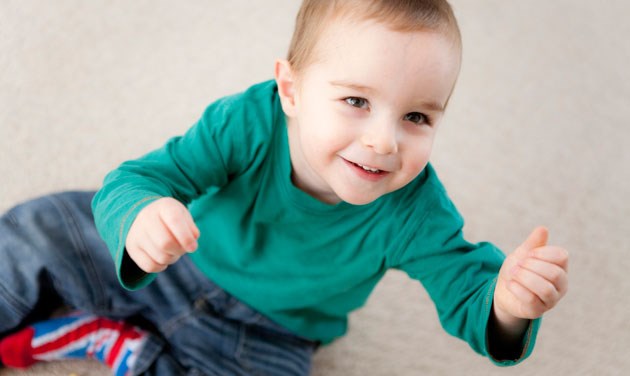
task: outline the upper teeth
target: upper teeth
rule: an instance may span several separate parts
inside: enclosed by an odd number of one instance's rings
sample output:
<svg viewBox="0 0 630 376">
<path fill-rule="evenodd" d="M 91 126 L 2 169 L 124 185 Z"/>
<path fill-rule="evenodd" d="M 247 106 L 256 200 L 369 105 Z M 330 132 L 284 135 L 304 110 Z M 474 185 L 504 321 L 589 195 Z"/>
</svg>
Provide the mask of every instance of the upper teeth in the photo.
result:
<svg viewBox="0 0 630 376">
<path fill-rule="evenodd" d="M 358 165 L 364 169 L 364 170 L 372 172 L 378 172 L 381 170 L 372 168 L 359 164 L 356 165 Z"/>
</svg>

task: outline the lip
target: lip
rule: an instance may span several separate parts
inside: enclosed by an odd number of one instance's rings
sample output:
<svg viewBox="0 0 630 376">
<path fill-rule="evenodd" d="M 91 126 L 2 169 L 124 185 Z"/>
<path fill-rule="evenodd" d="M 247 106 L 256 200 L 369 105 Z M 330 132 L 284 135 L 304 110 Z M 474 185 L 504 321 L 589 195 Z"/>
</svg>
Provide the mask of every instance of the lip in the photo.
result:
<svg viewBox="0 0 630 376">
<path fill-rule="evenodd" d="M 348 160 L 342 157 L 341 158 L 348 168 L 352 171 L 359 177 L 365 180 L 373 182 L 381 180 L 387 176 L 390 172 L 382 170 L 378 170 L 380 171 L 375 173 L 366 170 L 361 167 L 356 163 Z M 370 167 L 369 165 L 365 167 Z"/>
</svg>

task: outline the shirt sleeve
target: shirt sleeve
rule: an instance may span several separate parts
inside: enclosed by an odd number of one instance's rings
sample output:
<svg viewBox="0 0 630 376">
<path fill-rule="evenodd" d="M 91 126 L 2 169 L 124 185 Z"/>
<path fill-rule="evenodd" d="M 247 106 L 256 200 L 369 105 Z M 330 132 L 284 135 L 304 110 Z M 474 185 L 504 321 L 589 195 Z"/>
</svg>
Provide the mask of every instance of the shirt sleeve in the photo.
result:
<svg viewBox="0 0 630 376">
<path fill-rule="evenodd" d="M 487 329 L 493 302 L 494 290 L 499 270 L 505 258 L 504 254 L 492 244 L 486 242 L 471 244 L 464 239 L 462 231 L 464 221 L 442 188 L 438 183 L 437 196 L 423 212 L 423 216 L 411 234 L 408 245 L 398 256 L 394 267 L 405 272 L 412 278 L 420 281 L 434 302 L 442 326 L 450 334 L 464 340 L 477 352 L 490 358 L 493 363 L 502 366 L 517 364 L 529 356 L 533 348 L 540 323 L 540 319 L 532 321 L 523 340 L 521 356 L 516 359 L 495 359 L 489 351 Z"/>
<path fill-rule="evenodd" d="M 92 204 L 96 225 L 99 233 L 106 243 L 115 261 L 119 280 L 124 287 L 130 289 L 138 289 L 144 287 L 154 279 L 156 275 L 143 273 L 128 256 L 125 250 L 125 241 L 131 225 L 140 211 L 149 204 L 162 197 L 172 197 L 186 205 L 210 189 L 224 185 L 233 176 L 242 173 L 248 166 L 253 150 L 246 130 L 253 120 L 248 118 L 248 112 L 240 108 L 245 106 L 235 102 L 235 98 L 227 97 L 208 107 L 198 122 L 182 136 L 172 138 L 162 147 L 138 159 L 125 162 L 106 176 L 103 185 L 94 198 Z"/>
</svg>

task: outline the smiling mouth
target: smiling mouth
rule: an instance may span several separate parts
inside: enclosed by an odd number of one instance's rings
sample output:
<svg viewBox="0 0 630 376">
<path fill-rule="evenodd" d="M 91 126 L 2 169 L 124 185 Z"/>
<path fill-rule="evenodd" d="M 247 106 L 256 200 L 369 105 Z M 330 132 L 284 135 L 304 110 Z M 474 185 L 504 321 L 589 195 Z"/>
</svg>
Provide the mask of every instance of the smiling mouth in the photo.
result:
<svg viewBox="0 0 630 376">
<path fill-rule="evenodd" d="M 388 175 L 391 171 L 384 170 L 354 162 L 345 158 L 340 156 L 342 160 L 346 163 L 347 166 L 351 166 L 355 172 L 359 173 L 359 176 L 366 178 L 371 181 L 379 180 L 384 177 Z"/>
<path fill-rule="evenodd" d="M 382 170 L 378 170 L 380 169 L 368 166 L 365 166 L 359 163 L 353 162 L 346 159 L 345 161 L 351 165 L 360 169 L 363 171 L 367 172 L 369 174 L 378 175 L 382 175 L 387 174 L 388 171 Z"/>
<path fill-rule="evenodd" d="M 384 172 L 381 170 L 377 169 L 362 165 L 354 162 L 349 162 L 356 166 L 363 169 L 364 171 L 375 174 L 378 174 Z"/>
</svg>

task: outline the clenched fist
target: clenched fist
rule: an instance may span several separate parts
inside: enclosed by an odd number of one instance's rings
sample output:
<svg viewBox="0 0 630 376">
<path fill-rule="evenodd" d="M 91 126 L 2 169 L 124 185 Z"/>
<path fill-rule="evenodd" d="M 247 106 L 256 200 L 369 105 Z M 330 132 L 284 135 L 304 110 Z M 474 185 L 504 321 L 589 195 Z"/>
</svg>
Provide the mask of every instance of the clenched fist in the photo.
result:
<svg viewBox="0 0 630 376">
<path fill-rule="evenodd" d="M 161 272 L 174 263 L 183 255 L 197 249 L 197 240 L 200 234 L 187 208 L 178 201 L 172 198 L 161 198 L 142 209 L 132 224 L 125 243 L 127 253 L 140 269 L 148 273 Z"/>
<path fill-rule="evenodd" d="M 506 258 L 500 270 L 494 297 L 494 304 L 495 314 L 500 324 L 506 326 L 519 325 L 518 321 L 537 318 L 555 306 L 566 293 L 568 288 L 568 254 L 566 250 L 560 247 L 547 245 L 548 231 L 543 227 L 537 227 L 529 236 L 525 242 Z"/>
</svg>

